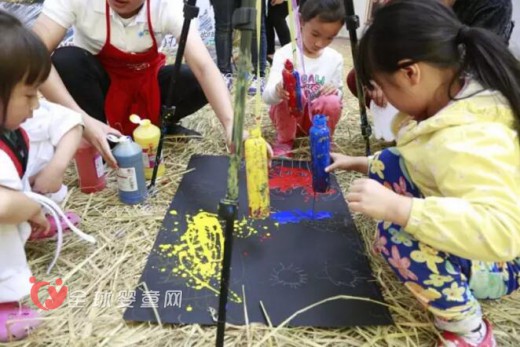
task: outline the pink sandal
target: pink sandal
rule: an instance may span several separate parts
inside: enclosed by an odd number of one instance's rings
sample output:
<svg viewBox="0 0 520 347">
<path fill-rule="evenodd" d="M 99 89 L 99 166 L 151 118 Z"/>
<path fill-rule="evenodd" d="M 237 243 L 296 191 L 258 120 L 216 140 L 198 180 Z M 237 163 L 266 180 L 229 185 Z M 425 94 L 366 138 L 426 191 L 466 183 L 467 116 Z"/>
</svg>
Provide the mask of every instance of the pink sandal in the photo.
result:
<svg viewBox="0 0 520 347">
<path fill-rule="evenodd" d="M 39 314 L 34 310 L 24 305 L 20 305 L 16 302 L 11 302 L 7 303 L 0 303 L 0 342 L 7 342 L 19 340 L 26 338 L 32 330 L 36 329 L 41 324 L 41 320 L 39 318 Z"/>
<path fill-rule="evenodd" d="M 32 230 L 28 241 L 51 240 L 56 239 L 57 235 L 57 226 L 54 219 L 51 215 L 47 215 L 47 219 L 50 223 L 50 227 L 49 231 L 45 232 L 41 231 L 40 232 Z M 65 215 L 72 224 L 76 226 L 80 223 L 81 219 L 76 213 L 72 212 L 66 212 Z M 59 220 L 64 233 L 70 232 L 68 225 L 63 220 Z"/>
</svg>

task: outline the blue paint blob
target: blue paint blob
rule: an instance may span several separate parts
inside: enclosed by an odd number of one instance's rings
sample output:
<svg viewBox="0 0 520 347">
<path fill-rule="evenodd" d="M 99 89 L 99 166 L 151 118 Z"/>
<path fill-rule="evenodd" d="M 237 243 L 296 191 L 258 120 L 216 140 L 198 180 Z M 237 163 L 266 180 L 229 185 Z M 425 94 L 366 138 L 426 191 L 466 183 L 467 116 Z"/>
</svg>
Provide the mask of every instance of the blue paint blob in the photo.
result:
<svg viewBox="0 0 520 347">
<path fill-rule="evenodd" d="M 291 210 L 289 211 L 281 211 L 275 212 L 271 214 L 271 218 L 277 222 L 281 224 L 287 224 L 298 223 L 304 221 L 311 221 L 328 219 L 332 217 L 332 213 L 327 211 L 315 211 L 309 210 L 305 211 L 299 210 Z"/>
</svg>

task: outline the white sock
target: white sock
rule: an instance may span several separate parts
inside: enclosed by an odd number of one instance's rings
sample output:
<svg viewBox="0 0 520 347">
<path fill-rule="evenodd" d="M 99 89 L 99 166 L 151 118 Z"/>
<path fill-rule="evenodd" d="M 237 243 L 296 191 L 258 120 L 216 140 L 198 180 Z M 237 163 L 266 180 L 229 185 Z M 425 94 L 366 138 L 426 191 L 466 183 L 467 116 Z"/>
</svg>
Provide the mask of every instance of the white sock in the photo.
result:
<svg viewBox="0 0 520 347">
<path fill-rule="evenodd" d="M 487 332 L 487 328 L 485 323 L 481 317 L 469 317 L 462 321 L 446 321 L 438 319 L 435 319 L 435 324 L 439 329 L 452 332 L 458 335 L 462 338 L 468 343 L 472 345 L 477 345 L 481 343 L 484 339 Z M 456 345 L 445 341 L 445 346 L 448 347 L 456 346 Z"/>
<path fill-rule="evenodd" d="M 466 334 L 461 335 L 462 338 L 466 341 L 471 344 L 477 345 L 482 342 L 485 337 L 487 332 L 487 328 L 485 323 L 483 322 L 482 322 L 479 327 Z"/>
</svg>

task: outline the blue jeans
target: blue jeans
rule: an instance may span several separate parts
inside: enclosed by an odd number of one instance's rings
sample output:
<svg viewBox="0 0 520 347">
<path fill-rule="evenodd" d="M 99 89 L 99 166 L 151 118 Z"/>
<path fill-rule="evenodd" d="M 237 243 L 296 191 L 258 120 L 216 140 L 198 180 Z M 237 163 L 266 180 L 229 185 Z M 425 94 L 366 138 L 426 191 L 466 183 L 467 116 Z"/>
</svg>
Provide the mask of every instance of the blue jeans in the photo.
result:
<svg viewBox="0 0 520 347">
<path fill-rule="evenodd" d="M 424 306 L 435 315 L 437 321 L 447 321 L 454 322 L 481 318 L 481 310 L 477 299 L 497 299 L 519 289 L 520 273 L 520 258 L 507 262 L 487 262 L 467 260 L 435 249 L 435 245 L 427 245 L 417 240 L 398 225 L 386 222 L 379 222 L 377 226 L 378 231 L 375 247 L 382 255 L 399 278 L 405 285 Z M 401 195 L 406 195 L 412 197 L 422 197 L 421 193 L 411 180 L 402 157 L 396 148 L 388 148 L 376 154 L 369 170 L 369 177 L 377 181 Z"/>
<path fill-rule="evenodd" d="M 214 10 L 215 30 L 215 41 L 217 57 L 217 65 L 221 73 L 232 73 L 231 59 L 232 49 L 232 39 L 233 27 L 232 18 L 234 11 L 240 4 L 240 0 L 210 0 Z"/>
<path fill-rule="evenodd" d="M 241 1 L 237 0 L 210 0 L 214 10 L 215 30 L 215 41 L 217 57 L 217 65 L 221 73 L 232 73 L 231 57 L 233 40 L 232 42 L 233 26 L 232 19 L 234 11 L 241 5 Z M 256 36 L 256 30 L 253 34 L 251 52 L 252 56 L 253 74 L 265 77 L 266 60 L 267 56 L 267 43 L 265 27 L 265 5 L 262 0 L 261 27 L 260 56 L 258 59 L 258 52 Z M 260 72 L 257 71 L 257 61 L 260 57 Z"/>
<path fill-rule="evenodd" d="M 260 56 L 258 56 L 258 49 L 257 36 L 256 29 L 253 33 L 252 45 L 251 50 L 252 58 L 253 74 L 256 76 L 265 77 L 265 72 L 267 61 L 267 38 L 266 33 L 265 10 L 265 2 L 266 1 L 262 0 L 261 13 L 261 20 L 260 43 Z M 259 60 L 259 65 L 260 71 L 258 71 L 258 58 Z"/>
</svg>

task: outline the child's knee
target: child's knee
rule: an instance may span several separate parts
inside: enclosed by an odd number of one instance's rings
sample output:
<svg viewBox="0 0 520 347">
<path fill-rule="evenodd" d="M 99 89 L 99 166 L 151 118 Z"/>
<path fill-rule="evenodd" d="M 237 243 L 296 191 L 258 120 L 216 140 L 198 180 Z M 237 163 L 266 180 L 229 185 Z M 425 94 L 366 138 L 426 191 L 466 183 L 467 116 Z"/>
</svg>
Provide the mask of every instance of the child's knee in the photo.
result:
<svg viewBox="0 0 520 347">
<path fill-rule="evenodd" d="M 325 96 L 321 96 L 316 99 L 312 101 L 311 105 L 312 109 L 312 115 L 319 114 L 323 114 L 328 116 L 330 121 L 335 125 L 339 119 L 340 113 L 341 115 L 342 105 L 341 98 L 337 95 L 327 95 Z"/>
</svg>

